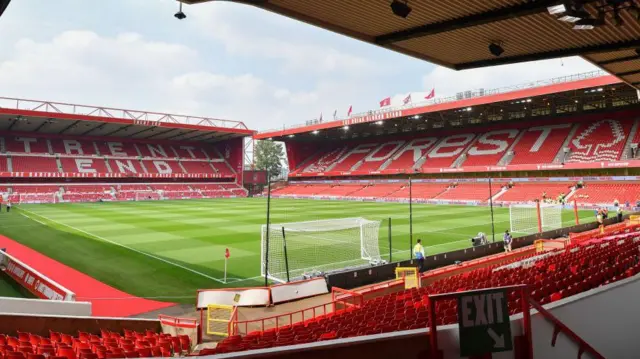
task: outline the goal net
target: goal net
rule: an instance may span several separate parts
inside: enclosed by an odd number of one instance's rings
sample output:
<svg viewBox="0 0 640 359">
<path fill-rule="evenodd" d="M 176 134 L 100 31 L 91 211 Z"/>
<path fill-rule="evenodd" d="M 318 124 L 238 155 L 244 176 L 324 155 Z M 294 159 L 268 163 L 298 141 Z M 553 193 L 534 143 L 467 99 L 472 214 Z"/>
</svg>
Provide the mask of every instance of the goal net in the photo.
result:
<svg viewBox="0 0 640 359">
<path fill-rule="evenodd" d="M 266 276 L 270 279 L 277 282 L 286 282 L 301 278 L 307 275 L 313 275 L 367 265 L 381 262 L 378 239 L 380 222 L 368 220 L 364 218 L 344 218 L 303 222 L 271 224 L 267 234 L 267 225 L 262 225 L 261 266 L 262 276 Z"/>
<path fill-rule="evenodd" d="M 44 204 L 59 203 L 59 195 L 56 193 L 22 193 L 18 195 L 18 200 L 17 204 Z M 15 200 L 15 196 L 10 196 L 8 200 Z"/>
<path fill-rule="evenodd" d="M 162 196 L 158 193 L 154 191 L 136 191 L 135 194 L 135 201 L 142 201 L 161 200 Z"/>
<path fill-rule="evenodd" d="M 512 205 L 509 207 L 510 213 L 510 228 L 512 233 L 529 234 L 537 233 L 557 229 L 562 227 L 562 205 L 552 205 L 536 203 L 529 205 Z"/>
</svg>

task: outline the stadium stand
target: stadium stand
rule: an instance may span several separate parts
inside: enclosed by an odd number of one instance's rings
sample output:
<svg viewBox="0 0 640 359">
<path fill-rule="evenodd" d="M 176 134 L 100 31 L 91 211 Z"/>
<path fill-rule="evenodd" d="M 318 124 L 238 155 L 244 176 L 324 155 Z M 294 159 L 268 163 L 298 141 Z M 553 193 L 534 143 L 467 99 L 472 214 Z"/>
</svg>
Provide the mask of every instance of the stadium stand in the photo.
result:
<svg viewBox="0 0 640 359">
<path fill-rule="evenodd" d="M 475 168 L 487 166 L 526 165 L 538 165 L 568 163 L 589 163 L 601 161 L 617 161 L 623 158 L 623 152 L 628 142 L 637 141 L 629 137 L 637 120 L 623 116 L 617 119 L 606 119 L 583 121 L 576 118 L 560 124 L 529 124 L 528 127 L 496 129 L 478 133 L 459 133 L 433 137 L 402 138 L 336 145 L 321 150 L 300 161 L 296 168 L 291 169 L 291 176 L 310 176 L 371 175 L 422 172 L 452 168 Z M 565 153 L 564 147 L 570 149 Z"/>
<path fill-rule="evenodd" d="M 490 196 L 489 187 L 487 183 L 460 183 L 462 184 L 453 185 L 446 191 L 436 197 L 436 199 L 453 200 L 486 201 L 488 200 Z M 502 186 L 493 182 L 491 187 L 494 197 L 500 191 Z"/>
<path fill-rule="evenodd" d="M 574 197 L 579 203 L 604 204 L 611 205 L 616 200 L 618 200 L 620 204 L 629 203 L 635 204 L 640 198 L 640 184 L 634 183 L 587 183 L 582 189 L 578 190 Z"/>
<path fill-rule="evenodd" d="M 513 285 L 524 283 L 530 285 L 532 298 L 542 304 L 554 302 L 634 275 L 640 272 L 638 233 L 640 227 L 636 227 L 629 233 L 623 234 L 619 231 L 614 233 L 616 240 L 607 240 L 608 237 L 593 236 L 581 244 L 551 251 L 538 255 L 527 255 L 506 263 L 481 268 L 435 280 L 426 286 L 379 296 L 366 300 L 362 303 L 302 322 L 259 331 L 250 332 L 245 335 L 233 335 L 220 342 L 215 349 L 207 351 L 208 355 L 299 344 L 325 340 L 422 328 L 429 325 L 428 304 L 428 295 Z M 458 322 L 456 300 L 436 301 L 437 325 L 451 324 Z M 519 296 L 513 290 L 508 297 L 508 307 L 511 315 L 518 313 L 521 309 Z"/>
<path fill-rule="evenodd" d="M 15 336 L 0 334 L 0 357 L 16 359 L 40 359 L 44 358 L 65 359 L 102 359 L 121 358 L 172 357 L 176 355 L 186 355 L 190 353 L 192 345 L 191 340 L 187 335 L 173 336 L 169 334 L 157 333 L 150 331 L 141 333 L 125 329 L 123 334 L 102 330 L 100 336 L 84 332 L 78 332 L 76 336 L 64 333 L 51 331 L 49 337 L 45 337 L 30 333 L 18 331 Z"/>
<path fill-rule="evenodd" d="M 586 123 L 580 124 L 576 132 L 575 136 L 571 139 L 569 147 L 571 152 L 565 162 L 569 163 L 574 162 L 584 163 L 582 162 L 613 161 L 620 159 L 633 123 L 631 120 L 624 120 L 611 119 L 607 120 L 602 120 L 591 123 Z"/>
<path fill-rule="evenodd" d="M 568 183 L 530 183 L 532 184 L 524 183 L 516 183 L 499 197 L 497 199 L 498 202 L 530 202 L 536 200 L 540 200 L 544 199 L 543 196 L 546 192 L 546 198 L 555 199 L 561 194 L 569 194 L 573 185 Z"/>
</svg>

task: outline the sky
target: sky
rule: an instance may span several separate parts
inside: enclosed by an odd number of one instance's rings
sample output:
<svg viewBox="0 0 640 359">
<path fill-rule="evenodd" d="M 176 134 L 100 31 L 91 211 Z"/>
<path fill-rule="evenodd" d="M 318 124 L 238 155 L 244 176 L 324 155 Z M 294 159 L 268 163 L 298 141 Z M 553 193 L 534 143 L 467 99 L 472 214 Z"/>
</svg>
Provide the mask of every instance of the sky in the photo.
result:
<svg viewBox="0 0 640 359">
<path fill-rule="evenodd" d="M 471 70 L 457 72 L 355 40 L 253 7 L 229 2 L 215 2 L 183 7 L 188 19 L 180 21 L 173 17 L 178 5 L 174 0 L 113 0 L 103 1 L 71 0 L 13 0 L 0 20 L 0 96 L 172 113 L 242 121 L 251 129 L 264 130 L 299 124 L 323 116 L 323 120 L 331 120 L 336 109 L 339 118 L 345 118 L 349 107 L 356 113 L 379 108 L 379 101 L 390 96 L 394 105 L 399 105 L 410 92 L 416 99 L 435 88 L 436 97 L 452 96 L 457 92 L 482 88 L 489 89 L 596 70 L 594 66 L 578 57 Z"/>
</svg>

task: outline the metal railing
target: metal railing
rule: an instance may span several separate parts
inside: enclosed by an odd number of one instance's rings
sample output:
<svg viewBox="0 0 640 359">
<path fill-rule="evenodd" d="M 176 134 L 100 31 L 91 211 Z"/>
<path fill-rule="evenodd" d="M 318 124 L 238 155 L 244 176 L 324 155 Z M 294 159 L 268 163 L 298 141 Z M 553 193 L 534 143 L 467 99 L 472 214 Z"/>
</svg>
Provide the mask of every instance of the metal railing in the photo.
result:
<svg viewBox="0 0 640 359">
<path fill-rule="evenodd" d="M 121 109 L 106 107 L 55 102 L 24 99 L 5 97 L 0 97 L 0 108 L 5 109 L 13 109 L 25 111 L 36 111 L 54 114 L 59 114 L 101 117 L 130 120 L 135 124 L 140 124 L 153 125 L 157 123 L 171 123 L 223 128 L 248 130 L 248 128 L 243 122 L 237 121 L 204 117 L 172 114 L 155 112 Z"/>
<path fill-rule="evenodd" d="M 589 72 L 564 76 L 543 80 L 529 82 L 492 89 L 487 90 L 479 89 L 460 92 L 456 95 L 415 102 L 400 106 L 388 106 L 380 109 L 357 113 L 353 113 L 351 116 L 344 118 L 335 118 L 334 121 L 337 121 L 360 116 L 372 115 L 433 105 L 453 102 L 465 99 L 482 97 L 518 91 L 520 90 L 547 86 L 555 84 L 579 81 L 609 75 L 606 71 L 599 70 Z M 312 125 L 309 123 L 286 126 L 261 131 L 258 133 L 264 133 L 304 127 Z M 331 121 L 315 122 L 311 124 L 331 122 Z"/>
</svg>

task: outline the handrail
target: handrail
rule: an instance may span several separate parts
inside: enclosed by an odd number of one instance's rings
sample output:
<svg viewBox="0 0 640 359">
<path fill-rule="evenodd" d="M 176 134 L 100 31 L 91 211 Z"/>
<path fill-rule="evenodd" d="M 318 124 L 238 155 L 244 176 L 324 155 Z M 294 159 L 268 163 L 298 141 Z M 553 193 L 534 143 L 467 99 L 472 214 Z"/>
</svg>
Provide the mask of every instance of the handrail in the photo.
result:
<svg viewBox="0 0 640 359">
<path fill-rule="evenodd" d="M 588 353 L 599 359 L 605 359 L 605 357 L 589 344 L 543 307 L 543 306 L 530 297 L 529 298 L 529 302 L 533 308 L 537 310 L 542 316 L 554 325 L 554 329 L 551 346 L 555 347 L 557 338 L 560 333 L 564 333 L 571 339 L 579 345 L 577 358 L 580 359 L 583 353 L 587 352 Z"/>
</svg>

